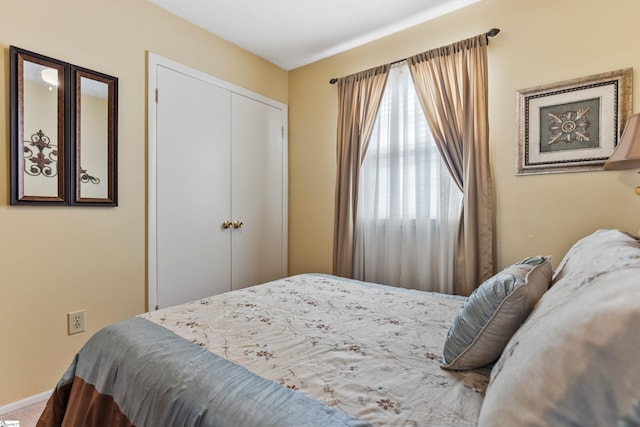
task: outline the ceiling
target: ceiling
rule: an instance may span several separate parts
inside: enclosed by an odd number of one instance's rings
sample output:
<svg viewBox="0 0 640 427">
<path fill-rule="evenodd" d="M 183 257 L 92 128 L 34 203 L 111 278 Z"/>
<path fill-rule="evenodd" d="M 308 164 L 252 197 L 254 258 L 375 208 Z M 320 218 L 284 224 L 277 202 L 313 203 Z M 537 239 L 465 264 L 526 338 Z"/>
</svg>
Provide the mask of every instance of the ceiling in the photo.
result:
<svg viewBox="0 0 640 427">
<path fill-rule="evenodd" d="M 153 3 L 277 65 L 286 70 L 290 70 L 336 54 L 464 7 L 481 0 L 260 0 L 148 0 Z"/>
</svg>

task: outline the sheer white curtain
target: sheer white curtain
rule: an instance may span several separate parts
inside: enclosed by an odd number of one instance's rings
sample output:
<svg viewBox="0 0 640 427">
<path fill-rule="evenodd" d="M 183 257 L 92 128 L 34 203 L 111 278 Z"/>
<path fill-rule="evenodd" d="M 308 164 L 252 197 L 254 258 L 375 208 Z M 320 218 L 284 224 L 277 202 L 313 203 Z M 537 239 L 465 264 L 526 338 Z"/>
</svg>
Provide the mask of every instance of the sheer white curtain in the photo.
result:
<svg viewBox="0 0 640 427">
<path fill-rule="evenodd" d="M 453 276 L 455 249 L 462 195 L 443 162 L 433 139 L 418 99 L 407 65 L 403 62 L 392 67 L 373 132 L 362 164 L 355 234 L 354 277 L 363 280 L 428 291 L 453 293 Z"/>
</svg>

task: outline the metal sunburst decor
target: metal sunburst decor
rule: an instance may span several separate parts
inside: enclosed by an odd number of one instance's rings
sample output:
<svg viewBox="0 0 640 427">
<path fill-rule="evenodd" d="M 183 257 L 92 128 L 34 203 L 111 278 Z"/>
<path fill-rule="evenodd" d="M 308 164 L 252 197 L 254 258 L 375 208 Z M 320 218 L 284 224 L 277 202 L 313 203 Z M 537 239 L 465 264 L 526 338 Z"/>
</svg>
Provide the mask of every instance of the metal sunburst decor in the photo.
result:
<svg viewBox="0 0 640 427">
<path fill-rule="evenodd" d="M 550 124 L 549 129 L 551 133 L 548 144 L 554 144 L 560 141 L 570 143 L 575 141 L 584 142 L 590 141 L 591 137 L 589 130 L 591 124 L 589 119 L 590 107 L 580 108 L 575 111 L 567 111 L 562 114 L 548 113 Z"/>
<path fill-rule="evenodd" d="M 57 146 L 50 143 L 50 138 L 44 134 L 42 130 L 32 135 L 30 141 L 24 141 L 24 170 L 28 175 L 35 176 L 42 175 L 46 177 L 55 177 L 58 173 L 58 153 Z"/>
</svg>

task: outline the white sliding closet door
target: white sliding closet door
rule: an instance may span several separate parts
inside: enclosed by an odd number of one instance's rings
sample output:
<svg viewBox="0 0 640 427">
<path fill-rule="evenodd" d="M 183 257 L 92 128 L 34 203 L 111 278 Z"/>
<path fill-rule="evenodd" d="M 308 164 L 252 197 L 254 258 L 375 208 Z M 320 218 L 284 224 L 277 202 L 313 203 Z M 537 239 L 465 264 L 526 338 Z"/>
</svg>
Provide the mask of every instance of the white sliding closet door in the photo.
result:
<svg viewBox="0 0 640 427">
<path fill-rule="evenodd" d="M 157 306 L 164 307 L 193 300 L 230 290 L 230 247 L 231 231 L 220 228 L 222 221 L 229 218 L 231 184 L 230 179 L 230 111 L 231 95 L 229 91 L 204 81 L 163 67 L 158 67 L 157 136 L 157 210 Z"/>
<path fill-rule="evenodd" d="M 232 204 L 233 220 L 243 221 L 243 228 L 233 230 L 232 247 L 232 288 L 236 289 L 280 278 L 287 274 L 283 264 L 283 254 L 285 250 L 284 234 L 285 222 L 283 180 L 287 178 L 283 171 L 286 166 L 283 162 L 285 157 L 283 139 L 283 113 L 280 109 L 241 95 L 232 94 Z"/>
</svg>

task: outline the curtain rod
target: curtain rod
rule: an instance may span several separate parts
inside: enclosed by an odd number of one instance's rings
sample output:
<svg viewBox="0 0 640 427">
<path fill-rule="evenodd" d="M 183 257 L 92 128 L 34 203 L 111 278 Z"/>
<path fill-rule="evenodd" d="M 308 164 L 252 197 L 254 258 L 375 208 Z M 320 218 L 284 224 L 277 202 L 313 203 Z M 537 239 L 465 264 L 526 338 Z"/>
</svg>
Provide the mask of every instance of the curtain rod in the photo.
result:
<svg viewBox="0 0 640 427">
<path fill-rule="evenodd" d="M 488 38 L 496 36 L 500 31 L 500 29 L 498 28 L 493 28 L 489 30 L 489 31 L 485 33 L 485 35 L 487 39 L 487 45 L 488 43 Z M 405 59 L 398 60 L 391 63 L 389 64 L 392 65 L 405 61 L 408 58 L 403 58 Z M 339 78 L 333 78 L 328 82 L 333 85 L 333 84 L 337 83 L 338 79 Z"/>
</svg>

